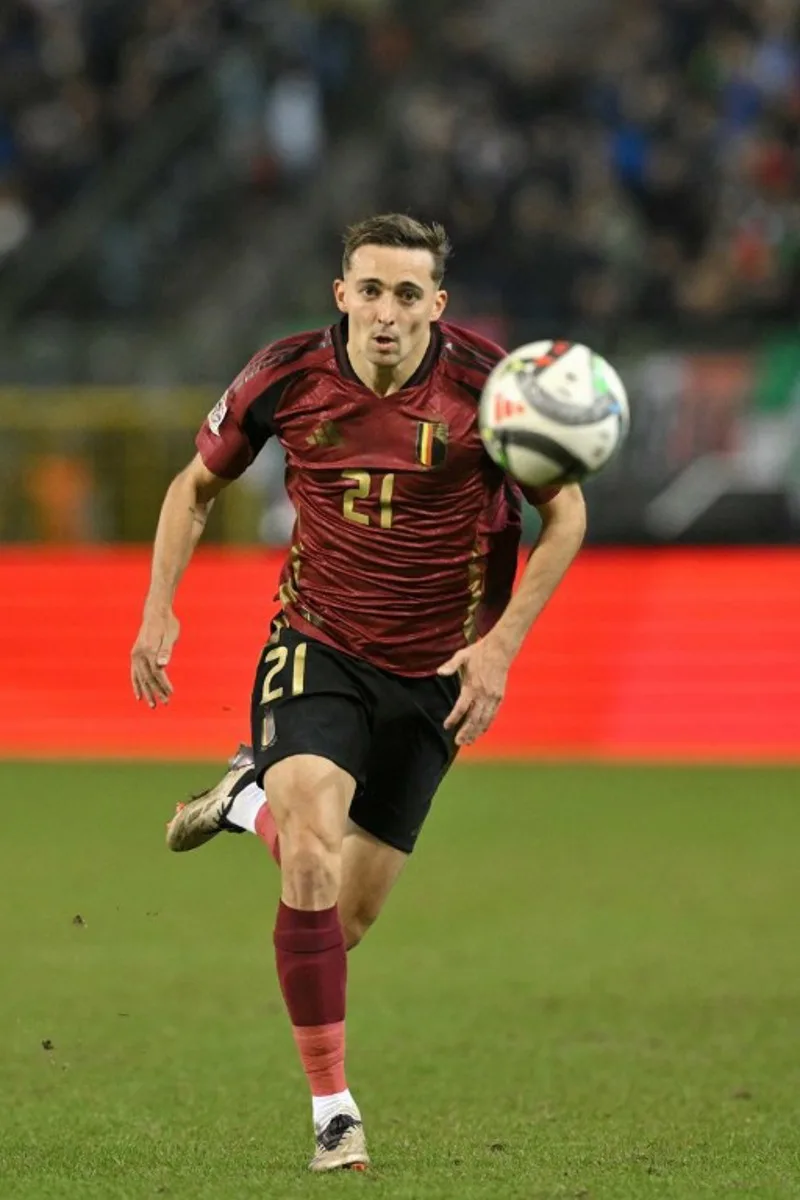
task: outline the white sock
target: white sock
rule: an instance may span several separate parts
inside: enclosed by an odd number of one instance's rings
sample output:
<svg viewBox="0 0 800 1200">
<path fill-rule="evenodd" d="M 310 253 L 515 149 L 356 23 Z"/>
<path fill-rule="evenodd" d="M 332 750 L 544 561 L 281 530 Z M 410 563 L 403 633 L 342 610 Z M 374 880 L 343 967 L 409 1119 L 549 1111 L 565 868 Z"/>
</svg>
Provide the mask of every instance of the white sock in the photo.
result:
<svg viewBox="0 0 800 1200">
<path fill-rule="evenodd" d="M 312 1096 L 313 1119 L 315 1131 L 319 1132 L 326 1127 L 332 1118 L 341 1113 L 346 1112 L 360 1121 L 361 1117 L 360 1111 L 349 1089 L 344 1091 L 326 1096 Z"/>
<path fill-rule="evenodd" d="M 260 809 L 265 802 L 265 795 L 263 790 L 256 782 L 252 782 L 246 786 L 235 796 L 230 809 L 227 814 L 227 820 L 244 830 L 255 833 L 255 820 Z"/>
</svg>

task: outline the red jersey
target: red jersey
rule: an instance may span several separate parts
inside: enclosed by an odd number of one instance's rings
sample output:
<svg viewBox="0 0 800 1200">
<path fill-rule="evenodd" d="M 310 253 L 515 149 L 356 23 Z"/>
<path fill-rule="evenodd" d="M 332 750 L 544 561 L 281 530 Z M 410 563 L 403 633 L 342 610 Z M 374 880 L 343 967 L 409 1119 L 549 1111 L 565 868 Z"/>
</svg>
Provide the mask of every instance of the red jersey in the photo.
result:
<svg viewBox="0 0 800 1200">
<path fill-rule="evenodd" d="M 232 480 L 245 470 L 271 435 L 277 437 L 286 454 L 286 489 L 296 511 L 296 523 L 278 597 L 290 627 L 384 669 L 406 676 L 429 676 L 457 650 L 492 628 L 511 595 L 520 537 L 520 492 L 486 454 L 477 428 L 478 401 L 486 377 L 505 352 L 483 338 L 452 324 L 434 323 L 429 348 L 417 371 L 398 392 L 381 398 L 356 377 L 347 355 L 347 319 L 330 328 L 286 338 L 257 353 L 205 420 L 195 442 L 206 467 L 217 476 Z M 555 494 L 554 488 L 528 497 L 537 504 Z"/>
</svg>

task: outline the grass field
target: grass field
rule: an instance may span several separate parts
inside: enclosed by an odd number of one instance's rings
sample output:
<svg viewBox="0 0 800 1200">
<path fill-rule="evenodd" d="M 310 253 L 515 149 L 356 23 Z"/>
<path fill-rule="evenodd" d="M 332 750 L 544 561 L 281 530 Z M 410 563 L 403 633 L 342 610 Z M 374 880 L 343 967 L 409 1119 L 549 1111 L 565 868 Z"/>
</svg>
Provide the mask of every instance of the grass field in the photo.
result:
<svg viewBox="0 0 800 1200">
<path fill-rule="evenodd" d="M 0 1200 L 299 1197 L 456 1198 L 625 1200 L 800 1196 L 800 792 L 795 771 L 570 767 L 463 767 L 449 778 L 419 849 L 378 927 L 350 960 L 349 1076 L 364 1111 L 375 1167 L 367 1176 L 308 1177 L 304 1166 L 311 1148 L 307 1098 L 274 978 L 271 938 L 278 875 L 256 839 L 227 837 L 191 856 L 169 856 L 162 846 L 163 824 L 176 798 L 210 779 L 207 766 L 26 764 L 2 764 L 0 1034 Z"/>
</svg>

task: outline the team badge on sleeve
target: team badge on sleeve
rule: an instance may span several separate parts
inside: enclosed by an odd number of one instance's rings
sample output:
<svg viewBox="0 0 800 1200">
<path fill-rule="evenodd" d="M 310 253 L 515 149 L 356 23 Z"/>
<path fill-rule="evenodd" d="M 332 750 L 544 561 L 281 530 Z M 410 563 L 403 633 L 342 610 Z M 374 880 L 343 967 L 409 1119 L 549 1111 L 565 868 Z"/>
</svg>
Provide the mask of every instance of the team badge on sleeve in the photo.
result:
<svg viewBox="0 0 800 1200">
<path fill-rule="evenodd" d="M 425 467 L 434 468 L 442 466 L 446 460 L 448 437 L 448 426 L 442 422 L 417 422 L 416 452 L 418 461 Z"/>
<path fill-rule="evenodd" d="M 220 436 L 220 427 L 226 416 L 228 411 L 228 394 L 227 390 L 217 402 L 208 415 L 207 420 L 209 428 L 214 435 Z"/>
</svg>

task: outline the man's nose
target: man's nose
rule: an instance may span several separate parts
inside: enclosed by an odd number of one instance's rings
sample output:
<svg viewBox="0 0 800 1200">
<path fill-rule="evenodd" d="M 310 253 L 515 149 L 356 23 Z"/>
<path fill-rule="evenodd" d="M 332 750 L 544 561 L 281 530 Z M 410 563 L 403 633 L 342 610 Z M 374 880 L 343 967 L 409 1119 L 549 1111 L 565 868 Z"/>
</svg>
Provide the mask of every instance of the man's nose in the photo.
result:
<svg viewBox="0 0 800 1200">
<path fill-rule="evenodd" d="M 390 325 L 394 323 L 395 309 L 395 301 L 393 296 L 384 294 L 380 299 L 377 309 L 377 316 L 379 321 L 385 325 Z"/>
</svg>

